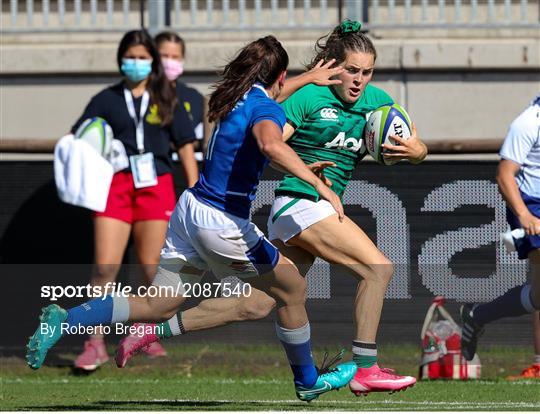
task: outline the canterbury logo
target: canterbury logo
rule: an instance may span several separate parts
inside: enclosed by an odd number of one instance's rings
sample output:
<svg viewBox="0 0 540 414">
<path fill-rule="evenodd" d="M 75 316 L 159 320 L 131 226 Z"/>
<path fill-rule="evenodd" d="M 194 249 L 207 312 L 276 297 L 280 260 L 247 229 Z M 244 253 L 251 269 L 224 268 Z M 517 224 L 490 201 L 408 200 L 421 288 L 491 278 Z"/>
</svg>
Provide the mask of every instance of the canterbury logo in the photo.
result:
<svg viewBox="0 0 540 414">
<path fill-rule="evenodd" d="M 333 120 L 338 119 L 337 110 L 338 109 L 330 108 L 324 108 L 320 111 L 321 119 L 329 119 Z"/>
</svg>

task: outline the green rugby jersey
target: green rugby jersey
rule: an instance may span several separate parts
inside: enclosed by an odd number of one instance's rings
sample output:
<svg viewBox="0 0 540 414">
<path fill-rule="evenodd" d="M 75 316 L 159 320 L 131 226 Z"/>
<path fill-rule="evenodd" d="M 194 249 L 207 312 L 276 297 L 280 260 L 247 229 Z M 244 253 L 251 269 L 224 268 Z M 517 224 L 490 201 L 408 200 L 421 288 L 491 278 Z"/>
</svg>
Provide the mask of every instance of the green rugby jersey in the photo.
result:
<svg viewBox="0 0 540 414">
<path fill-rule="evenodd" d="M 325 174 L 333 183 L 331 188 L 341 198 L 346 186 L 358 161 L 362 159 L 366 152 L 363 135 L 368 113 L 381 106 L 394 104 L 393 99 L 383 90 L 368 84 L 361 97 L 353 104 L 344 103 L 334 91 L 332 87 L 309 84 L 297 91 L 282 104 L 286 114 L 288 123 L 295 128 L 295 132 L 287 142 L 307 165 L 317 161 L 330 161 L 335 163 L 336 167 L 325 168 Z M 311 199 L 318 202 L 319 196 L 313 187 L 304 181 L 289 174 L 281 181 L 275 195 L 286 195 Z"/>
</svg>

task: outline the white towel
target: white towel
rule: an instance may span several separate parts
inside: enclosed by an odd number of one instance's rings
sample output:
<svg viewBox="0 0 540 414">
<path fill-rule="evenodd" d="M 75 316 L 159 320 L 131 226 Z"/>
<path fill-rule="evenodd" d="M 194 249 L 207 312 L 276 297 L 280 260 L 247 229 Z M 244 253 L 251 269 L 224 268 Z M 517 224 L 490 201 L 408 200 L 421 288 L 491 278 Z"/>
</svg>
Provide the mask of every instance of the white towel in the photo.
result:
<svg viewBox="0 0 540 414">
<path fill-rule="evenodd" d="M 113 175 L 113 166 L 87 143 L 81 140 L 77 140 L 70 134 L 61 138 L 55 146 L 54 157 L 54 166 L 55 180 L 58 194 L 61 200 L 67 203 L 87 208 L 102 213 L 106 208 L 107 200 Z"/>
<path fill-rule="evenodd" d="M 115 173 L 123 170 L 129 167 L 129 159 L 126 152 L 125 148 L 122 142 L 117 139 L 113 139 L 111 145 L 111 150 L 109 155 L 108 160 L 113 167 Z"/>
</svg>

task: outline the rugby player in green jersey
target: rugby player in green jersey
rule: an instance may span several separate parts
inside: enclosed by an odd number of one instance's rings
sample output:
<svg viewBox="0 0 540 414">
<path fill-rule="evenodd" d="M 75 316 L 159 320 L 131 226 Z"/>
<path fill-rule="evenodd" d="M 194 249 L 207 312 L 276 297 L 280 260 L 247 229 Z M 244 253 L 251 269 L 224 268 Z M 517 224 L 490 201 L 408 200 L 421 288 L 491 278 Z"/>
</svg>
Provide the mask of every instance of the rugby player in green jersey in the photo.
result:
<svg viewBox="0 0 540 414">
<path fill-rule="evenodd" d="M 287 174 L 278 187 L 268 222 L 269 239 L 303 270 L 318 257 L 346 269 L 359 281 L 355 303 L 354 315 L 356 331 L 352 346 L 353 359 L 358 365 L 357 373 L 350 383 L 351 389 L 356 395 L 373 391 L 396 391 L 414 385 L 414 377 L 400 376 L 387 369 L 381 369 L 377 364 L 376 336 L 385 293 L 393 273 L 393 265 L 357 224 L 347 217 L 341 222 L 326 201 L 320 199 L 308 184 Z M 333 189 L 341 198 L 357 164 L 365 154 L 363 132 L 369 113 L 379 107 L 393 103 L 393 99 L 384 91 L 371 85 L 377 52 L 369 38 L 360 32 L 360 23 L 347 21 L 338 26 L 331 34 L 317 42 L 318 53 L 311 65 L 320 60 L 335 59 L 345 70 L 339 77 L 341 84 L 322 87 L 310 84 L 299 90 L 283 103 L 288 121 L 284 129 L 284 138 L 307 165 L 325 161 L 324 175 L 331 181 Z M 384 145 L 393 152 L 387 156 L 396 159 L 407 159 L 414 163 L 422 162 L 427 153 L 426 146 L 420 141 L 413 126 L 413 136 L 407 141 L 398 139 L 399 146 Z"/>
<path fill-rule="evenodd" d="M 391 370 L 378 367 L 376 337 L 385 293 L 393 273 L 393 265 L 355 222 L 347 217 L 340 221 L 329 203 L 320 199 L 312 187 L 303 181 L 287 175 L 279 185 L 268 222 L 269 238 L 305 274 L 317 256 L 346 270 L 359 280 L 354 311 L 356 329 L 352 350 L 358 369 L 349 387 L 357 395 L 375 391 L 398 391 L 414 385 L 416 378 L 397 375 Z M 367 36 L 360 32 L 360 22 L 345 21 L 331 33 L 317 42 L 317 53 L 310 67 L 314 67 L 316 62 L 335 60 L 345 70 L 335 77 L 342 82 L 326 86 L 307 85 L 290 96 L 283 104 L 287 118 L 283 137 L 305 163 L 311 165 L 313 170 L 328 180 L 336 194 L 342 195 L 356 165 L 365 155 L 363 132 L 368 114 L 380 106 L 393 103 L 393 99 L 383 91 L 371 85 L 376 57 L 376 50 Z M 182 333 L 221 325 L 234 321 L 262 318 L 268 314 L 276 303 L 267 296 L 253 289 L 251 296 L 238 299 L 213 299 L 204 301 L 198 306 L 181 313 L 178 318 Z M 413 163 L 420 163 L 428 153 L 426 147 L 419 138 L 413 125 L 413 136 L 407 141 L 395 138 L 400 145 L 384 145 L 389 157 L 396 159 L 406 159 Z M 144 336 L 139 345 L 128 349 L 120 347 L 119 352 L 123 363 L 141 347 L 148 345 L 150 338 Z"/>
</svg>

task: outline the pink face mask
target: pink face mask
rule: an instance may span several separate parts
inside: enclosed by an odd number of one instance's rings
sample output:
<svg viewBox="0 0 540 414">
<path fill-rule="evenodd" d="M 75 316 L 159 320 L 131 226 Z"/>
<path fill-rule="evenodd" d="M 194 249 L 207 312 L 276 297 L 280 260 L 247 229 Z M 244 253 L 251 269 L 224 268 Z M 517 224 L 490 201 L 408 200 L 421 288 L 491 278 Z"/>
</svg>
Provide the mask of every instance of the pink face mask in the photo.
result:
<svg viewBox="0 0 540 414">
<path fill-rule="evenodd" d="M 165 74 L 169 81 L 173 81 L 177 79 L 183 72 L 183 61 L 179 61 L 175 59 L 163 58 L 162 63 L 164 68 Z"/>
</svg>

